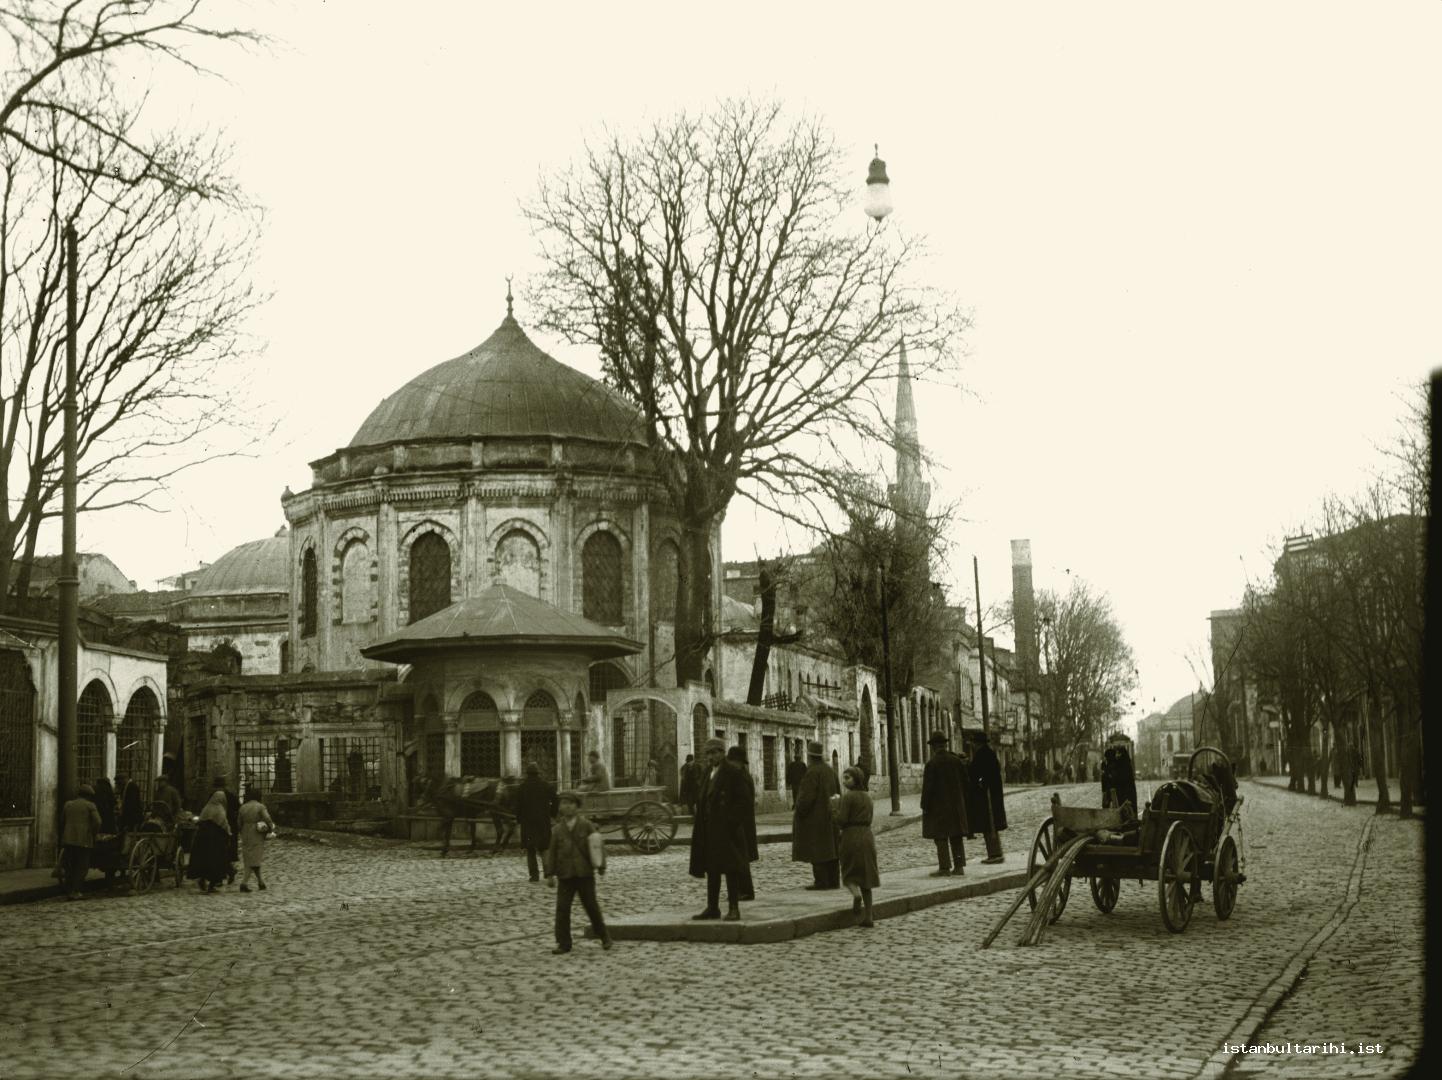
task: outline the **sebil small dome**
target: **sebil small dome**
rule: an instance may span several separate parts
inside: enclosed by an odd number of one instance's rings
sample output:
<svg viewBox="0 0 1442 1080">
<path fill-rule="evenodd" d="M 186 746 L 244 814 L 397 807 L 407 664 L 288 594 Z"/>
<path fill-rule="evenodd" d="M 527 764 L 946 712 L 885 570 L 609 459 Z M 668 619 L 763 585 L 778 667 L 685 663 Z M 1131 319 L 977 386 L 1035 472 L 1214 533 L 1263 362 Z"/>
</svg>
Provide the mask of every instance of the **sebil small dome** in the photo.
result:
<svg viewBox="0 0 1442 1080">
<path fill-rule="evenodd" d="M 286 593 L 290 591 L 289 568 L 289 535 L 283 532 L 273 536 L 241 544 L 204 569 L 197 578 L 191 592 L 194 596 L 266 593 Z"/>
</svg>

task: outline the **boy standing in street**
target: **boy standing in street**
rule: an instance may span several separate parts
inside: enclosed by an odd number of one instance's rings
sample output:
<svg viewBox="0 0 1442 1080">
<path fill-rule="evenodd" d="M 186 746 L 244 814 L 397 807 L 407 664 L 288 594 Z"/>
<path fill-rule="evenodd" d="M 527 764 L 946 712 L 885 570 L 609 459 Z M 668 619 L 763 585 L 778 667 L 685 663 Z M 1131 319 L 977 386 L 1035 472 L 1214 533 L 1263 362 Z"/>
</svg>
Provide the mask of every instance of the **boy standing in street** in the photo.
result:
<svg viewBox="0 0 1442 1080">
<path fill-rule="evenodd" d="M 547 886 L 558 889 L 555 918 L 556 954 L 569 953 L 572 947 L 571 912 L 574 898 L 579 895 L 593 931 L 605 950 L 613 947 L 596 898 L 595 873 L 605 874 L 604 855 L 600 835 L 593 824 L 579 813 L 579 798 L 575 792 L 561 792 L 558 797 L 559 820 L 552 829 L 544 863 Z"/>
</svg>

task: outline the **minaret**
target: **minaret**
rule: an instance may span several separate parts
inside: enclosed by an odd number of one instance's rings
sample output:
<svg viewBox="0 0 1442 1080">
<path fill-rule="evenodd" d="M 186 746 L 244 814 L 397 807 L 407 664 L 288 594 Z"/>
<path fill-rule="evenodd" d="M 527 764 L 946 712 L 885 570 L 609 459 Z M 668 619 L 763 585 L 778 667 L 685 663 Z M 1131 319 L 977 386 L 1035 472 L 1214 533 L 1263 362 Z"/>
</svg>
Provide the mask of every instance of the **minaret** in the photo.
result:
<svg viewBox="0 0 1442 1080">
<path fill-rule="evenodd" d="M 919 518 L 925 517 L 929 504 L 929 485 L 922 480 L 920 442 L 904 338 L 901 343 L 895 421 L 896 481 L 890 492 L 892 508 L 898 515 Z"/>
</svg>

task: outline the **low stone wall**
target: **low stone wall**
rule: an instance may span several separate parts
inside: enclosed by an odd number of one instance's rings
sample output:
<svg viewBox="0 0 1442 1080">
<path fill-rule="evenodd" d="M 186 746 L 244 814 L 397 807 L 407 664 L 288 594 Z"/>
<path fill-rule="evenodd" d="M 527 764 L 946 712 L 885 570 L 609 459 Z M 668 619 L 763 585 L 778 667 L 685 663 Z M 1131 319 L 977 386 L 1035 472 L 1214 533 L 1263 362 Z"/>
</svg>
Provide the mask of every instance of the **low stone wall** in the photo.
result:
<svg viewBox="0 0 1442 1080">
<path fill-rule="evenodd" d="M 24 869 L 30 865 L 29 859 L 32 843 L 34 819 L 30 817 L 0 819 L 0 870 Z"/>
</svg>

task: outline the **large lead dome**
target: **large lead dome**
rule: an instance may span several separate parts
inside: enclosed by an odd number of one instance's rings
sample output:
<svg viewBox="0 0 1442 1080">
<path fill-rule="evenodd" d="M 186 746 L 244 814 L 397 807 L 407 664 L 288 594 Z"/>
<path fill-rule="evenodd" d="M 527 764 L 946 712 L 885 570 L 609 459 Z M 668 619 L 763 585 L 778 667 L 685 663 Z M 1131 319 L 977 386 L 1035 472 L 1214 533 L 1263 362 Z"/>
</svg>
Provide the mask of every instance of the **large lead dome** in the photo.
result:
<svg viewBox="0 0 1442 1080">
<path fill-rule="evenodd" d="M 349 444 L 351 448 L 417 440 L 528 436 L 565 437 L 645 445 L 642 415 L 612 389 L 540 351 L 509 313 L 491 337 L 470 351 L 425 371 L 382 401 L 365 420 Z"/>
</svg>

